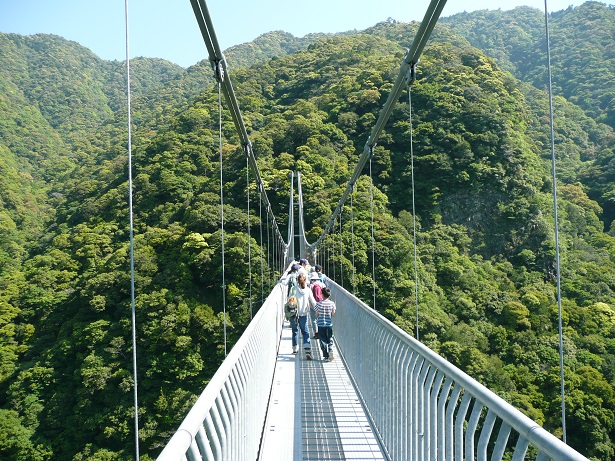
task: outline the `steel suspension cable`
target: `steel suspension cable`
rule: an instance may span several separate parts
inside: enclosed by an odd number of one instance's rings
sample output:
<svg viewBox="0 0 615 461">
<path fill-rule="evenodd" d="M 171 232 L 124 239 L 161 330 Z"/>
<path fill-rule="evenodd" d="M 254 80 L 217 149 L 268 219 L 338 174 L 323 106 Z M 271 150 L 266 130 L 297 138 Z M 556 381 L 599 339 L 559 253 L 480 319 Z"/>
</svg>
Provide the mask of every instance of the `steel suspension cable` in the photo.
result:
<svg viewBox="0 0 615 461">
<path fill-rule="evenodd" d="M 551 148 L 553 195 L 554 217 L 554 226 L 556 253 L 556 274 L 558 317 L 559 345 L 560 379 L 561 407 L 562 429 L 562 439 L 565 444 L 567 440 L 566 431 L 565 383 L 564 368 L 563 331 L 561 295 L 561 282 L 558 215 L 557 192 L 556 160 L 555 156 L 554 137 L 553 93 L 552 84 L 550 41 L 547 0 L 544 0 L 546 41 L 547 55 L 548 83 L 550 122 L 550 140 Z"/>
<path fill-rule="evenodd" d="M 410 84 L 408 87 L 408 95 L 409 113 L 410 137 L 411 183 L 413 227 L 414 264 L 415 292 L 415 296 L 416 316 L 415 321 L 416 339 L 419 340 L 419 295 L 418 272 L 417 243 L 416 211 L 415 202 L 415 188 L 414 165 L 413 138 L 412 102 L 411 90 L 412 88 Z"/>
<path fill-rule="evenodd" d="M 343 269 L 343 247 L 342 226 L 342 214 L 340 210 L 339 220 L 340 238 L 340 279 L 341 283 L 339 284 L 343 287 L 344 286 Z"/>
<path fill-rule="evenodd" d="M 136 326 L 135 280 L 134 255 L 134 232 L 133 209 L 133 194 L 132 161 L 131 96 L 130 73 L 129 44 L 129 25 L 128 0 L 125 0 L 125 35 L 127 102 L 127 119 L 128 139 L 127 143 L 128 155 L 129 223 L 129 242 L 130 264 L 131 310 L 132 336 L 132 353 L 134 390 L 133 388 L 134 410 L 135 448 L 135 459 L 139 461 L 140 457 L 139 450 L 139 431 L 138 408 L 138 388 Z"/>
<path fill-rule="evenodd" d="M 253 317 L 252 300 L 252 276 L 251 253 L 251 236 L 250 213 L 250 191 L 249 170 L 250 172 L 249 163 L 249 158 L 246 154 L 246 180 L 247 202 L 247 223 L 248 245 L 248 256 L 249 278 L 249 303 L 250 319 L 254 318 Z"/>
<path fill-rule="evenodd" d="M 376 309 L 376 290 L 375 267 L 375 249 L 374 226 L 374 208 L 373 189 L 372 168 L 373 146 L 371 149 L 371 154 L 369 160 L 370 191 L 370 199 L 371 221 L 371 232 L 372 254 L 372 273 L 373 295 L 373 309 Z"/>
<path fill-rule="evenodd" d="M 348 181 L 347 186 L 341 197 L 335 210 L 320 236 L 312 246 L 318 246 L 331 227 L 335 225 L 337 216 L 350 193 L 351 188 L 355 184 L 362 172 L 367 162 L 373 155 L 373 150 L 384 127 L 395 107 L 405 87 L 414 77 L 417 63 L 446 3 L 446 0 L 432 0 L 421 23 L 413 41 L 400 66 L 397 78 L 377 119 L 351 177 Z"/>
<path fill-rule="evenodd" d="M 329 243 L 329 236 L 327 236 L 327 240 L 325 242 L 327 246 L 327 274 L 331 275 L 331 246 Z"/>
<path fill-rule="evenodd" d="M 354 233 L 354 208 L 353 204 L 354 188 L 354 184 L 350 196 L 351 218 L 351 243 L 352 265 L 353 270 L 352 275 L 352 291 L 353 295 L 356 294 L 356 279 L 355 256 Z"/>
<path fill-rule="evenodd" d="M 277 235 L 273 235 L 272 252 L 273 275 L 272 280 L 272 286 L 275 282 L 277 269 L 278 269 L 277 263 L 278 251 L 278 242 Z M 271 220 L 275 223 L 275 217 Z"/>
<path fill-rule="evenodd" d="M 331 241 L 332 251 L 331 251 L 333 255 L 333 270 L 334 280 L 336 280 L 336 272 L 335 243 L 335 225 L 337 222 L 337 217 L 332 230 Z"/>
<path fill-rule="evenodd" d="M 260 173 L 244 121 L 243 120 L 228 71 L 226 60 L 218 42 L 210 15 L 205 0 L 190 0 L 192 7 L 209 55 L 209 60 L 214 70 L 214 75 L 221 88 L 228 106 L 231 118 L 234 124 L 241 141 L 241 144 L 247 153 L 250 166 L 255 176 L 256 183 L 261 185 L 261 193 L 268 209 L 271 210 L 271 205 L 264 189 L 264 185 Z M 277 235 L 281 236 L 280 230 L 276 226 L 275 231 Z"/>
<path fill-rule="evenodd" d="M 268 208 L 266 213 L 267 229 L 267 275 L 268 283 L 267 285 L 268 291 L 271 287 L 271 264 L 270 257 L 271 253 L 270 248 L 270 232 L 269 221 L 270 213 L 269 215 L 269 210 Z"/>
<path fill-rule="evenodd" d="M 259 243 L 260 245 L 260 274 L 261 296 L 261 305 L 264 304 L 264 256 L 263 237 L 262 214 L 262 184 L 259 184 L 259 215 L 260 219 L 259 223 L 260 239 Z"/>
<path fill-rule="evenodd" d="M 276 257 L 276 250 L 277 240 L 275 235 L 273 231 L 273 225 L 275 220 L 274 220 L 272 216 L 272 223 L 271 246 L 271 275 L 270 284 L 271 284 L 269 289 L 271 289 L 273 285 L 275 277 L 276 263 L 275 265 Z"/>
<path fill-rule="evenodd" d="M 220 191 L 220 209 L 221 231 L 221 246 L 222 292 L 223 316 L 224 340 L 224 348 L 225 358 L 227 355 L 227 333 L 226 310 L 226 295 L 225 272 L 225 244 L 224 221 L 224 205 L 223 182 L 223 158 L 222 107 L 221 85 L 218 79 L 218 89 L 219 141 L 219 149 Z"/>
</svg>

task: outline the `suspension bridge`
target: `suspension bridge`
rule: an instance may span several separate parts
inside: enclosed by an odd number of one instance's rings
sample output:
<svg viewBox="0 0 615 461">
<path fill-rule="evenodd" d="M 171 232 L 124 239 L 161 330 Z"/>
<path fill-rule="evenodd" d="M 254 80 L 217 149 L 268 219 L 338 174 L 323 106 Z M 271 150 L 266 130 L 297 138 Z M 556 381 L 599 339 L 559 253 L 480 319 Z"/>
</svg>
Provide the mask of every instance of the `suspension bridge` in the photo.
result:
<svg viewBox="0 0 615 461">
<path fill-rule="evenodd" d="M 220 50 L 205 0 L 190 0 L 207 48 L 218 86 L 220 105 L 223 94 L 246 155 L 246 162 L 254 177 L 278 243 L 273 244 L 274 263 L 281 276 L 252 320 L 159 456 L 157 460 L 411 460 L 415 461 L 432 460 L 586 460 L 583 456 L 492 392 L 382 316 L 374 309 L 375 295 L 371 307 L 334 281 L 330 281 L 332 297 L 337 306 L 335 337 L 335 361 L 324 361 L 314 340 L 312 346 L 313 360 L 292 352 L 291 331 L 283 311 L 286 300 L 289 268 L 298 254 L 315 262 L 324 262 L 322 251 L 328 235 L 334 231 L 344 207 L 368 161 L 371 175 L 371 161 L 378 138 L 402 92 L 414 82 L 417 63 L 446 2 L 432 0 L 411 46 L 402 60 L 397 78 L 373 128 L 346 188 L 321 236 L 312 245 L 306 241 L 300 172 L 291 175 L 288 232 L 285 240 L 273 214 L 234 92 L 224 56 Z M 224 209 L 221 171 L 222 243 L 224 239 Z"/>
</svg>

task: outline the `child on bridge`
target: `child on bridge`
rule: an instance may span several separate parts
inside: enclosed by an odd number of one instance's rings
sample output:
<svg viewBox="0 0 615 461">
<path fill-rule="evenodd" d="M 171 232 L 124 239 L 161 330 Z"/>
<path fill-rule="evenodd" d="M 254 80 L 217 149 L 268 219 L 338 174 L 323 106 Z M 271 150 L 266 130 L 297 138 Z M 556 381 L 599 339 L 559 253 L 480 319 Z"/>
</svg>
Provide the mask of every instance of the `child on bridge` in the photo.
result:
<svg viewBox="0 0 615 461">
<path fill-rule="evenodd" d="M 316 303 L 315 309 L 318 327 L 318 336 L 323 354 L 324 359 L 329 361 L 333 360 L 333 338 L 332 319 L 335 315 L 336 311 L 336 304 L 330 299 L 331 291 L 329 287 L 322 288 L 323 300 Z"/>
</svg>

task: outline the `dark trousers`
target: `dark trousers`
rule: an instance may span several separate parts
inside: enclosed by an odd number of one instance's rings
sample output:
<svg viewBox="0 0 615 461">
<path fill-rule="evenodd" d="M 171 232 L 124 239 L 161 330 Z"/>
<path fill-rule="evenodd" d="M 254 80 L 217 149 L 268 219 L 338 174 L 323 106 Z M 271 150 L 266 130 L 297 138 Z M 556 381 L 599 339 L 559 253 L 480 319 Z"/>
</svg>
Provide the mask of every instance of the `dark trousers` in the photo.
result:
<svg viewBox="0 0 615 461">
<path fill-rule="evenodd" d="M 333 347 L 333 331 L 332 326 L 318 326 L 318 336 L 322 352 L 324 358 L 329 358 L 329 353 Z"/>
</svg>

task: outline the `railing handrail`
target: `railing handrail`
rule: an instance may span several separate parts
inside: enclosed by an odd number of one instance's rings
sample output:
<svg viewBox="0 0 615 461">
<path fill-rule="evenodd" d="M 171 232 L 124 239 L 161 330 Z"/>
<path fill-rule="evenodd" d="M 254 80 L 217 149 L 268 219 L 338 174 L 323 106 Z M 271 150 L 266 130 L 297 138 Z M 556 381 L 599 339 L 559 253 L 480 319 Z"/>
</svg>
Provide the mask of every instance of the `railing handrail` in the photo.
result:
<svg viewBox="0 0 615 461">
<path fill-rule="evenodd" d="M 220 428 L 222 421 L 207 421 L 211 419 L 230 420 L 232 415 L 245 416 L 237 411 L 246 411 L 243 404 L 239 410 L 228 403 L 233 399 L 238 400 L 244 397 L 250 401 L 250 405 L 257 405 L 255 421 L 260 421 L 261 429 L 264 424 L 284 317 L 282 308 L 285 298 L 285 285 L 280 281 L 273 289 L 267 299 L 218 369 L 157 459 L 159 461 L 182 460 L 189 451 L 196 452 L 204 459 L 229 459 L 228 449 L 224 458 L 207 455 L 215 450 L 216 443 L 236 446 L 248 443 L 247 439 L 253 440 L 249 448 L 238 448 L 233 459 L 256 459 L 260 442 L 261 434 L 244 437 L 244 434 L 231 434 Z M 237 390 L 237 375 L 246 376 L 246 371 L 237 371 L 243 364 L 246 354 L 256 357 L 265 365 L 259 367 L 254 377 L 259 381 L 250 383 L 246 377 L 246 386 L 250 386 L 249 393 L 234 392 L 239 395 L 228 396 L 229 389 Z M 211 415 L 222 410 L 229 415 Z M 218 435 L 212 436 L 212 431 Z M 254 430 L 255 426 L 247 429 Z"/>
<path fill-rule="evenodd" d="M 344 353 L 352 348 L 352 343 L 358 340 L 351 336 L 357 332 L 355 326 L 360 320 L 371 327 L 383 329 L 417 354 L 443 374 L 455 384 L 462 387 L 465 393 L 469 393 L 477 401 L 489 410 L 494 412 L 499 418 L 528 440 L 530 444 L 552 459 L 563 460 L 587 461 L 588 459 L 560 440 L 506 401 L 417 340 L 356 297 L 331 280 L 335 301 L 338 305 L 338 312 L 335 323 L 335 337 L 340 346 L 340 352 L 345 359 L 350 373 L 360 389 L 361 383 L 355 373 L 359 370 L 353 370 L 354 363 Z M 369 348 L 375 348 L 376 344 L 371 344 Z M 362 315 L 366 319 L 358 320 Z M 378 421 L 373 422 L 378 428 Z M 354 310 L 348 306 L 356 306 Z"/>
</svg>

